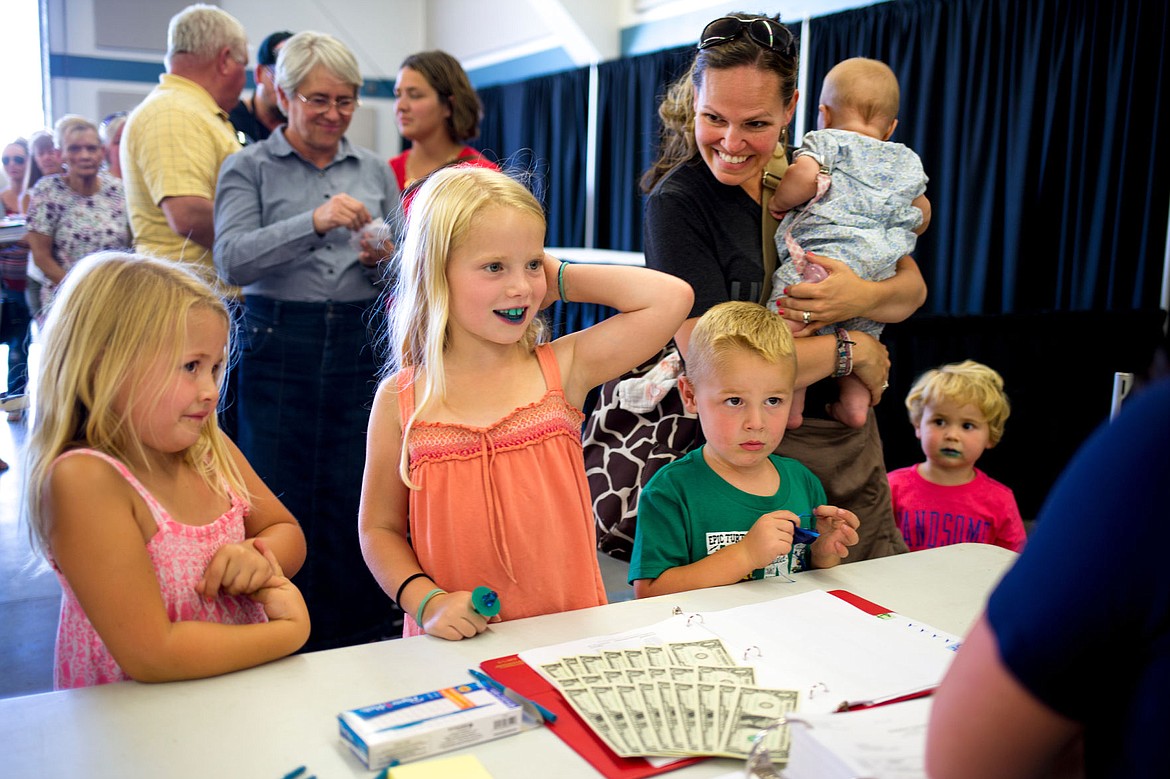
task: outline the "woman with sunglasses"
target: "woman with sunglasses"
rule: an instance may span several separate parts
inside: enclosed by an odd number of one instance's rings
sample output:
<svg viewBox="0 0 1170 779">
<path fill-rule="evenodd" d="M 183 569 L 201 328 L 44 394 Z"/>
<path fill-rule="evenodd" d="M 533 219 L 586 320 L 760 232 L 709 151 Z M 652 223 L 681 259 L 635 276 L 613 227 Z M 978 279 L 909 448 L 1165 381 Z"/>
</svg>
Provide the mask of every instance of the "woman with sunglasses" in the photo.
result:
<svg viewBox="0 0 1170 779">
<path fill-rule="evenodd" d="M 411 147 L 388 161 L 404 194 L 403 207 L 405 212 L 416 188 L 432 172 L 447 165 L 462 164 L 498 169 L 496 165 L 465 143 L 478 136 L 482 112 L 482 105 L 466 73 L 458 61 L 446 52 L 435 50 L 411 54 L 402 63 L 395 82 L 395 115 L 400 135 L 411 142 Z"/>
<path fill-rule="evenodd" d="M 344 136 L 356 111 L 362 79 L 356 58 L 342 42 L 327 34 L 305 31 L 286 39 L 277 62 L 275 77 L 278 101 L 288 120 L 266 139 L 228 157 L 220 171 L 215 200 L 214 263 L 220 278 L 244 288 L 244 309 L 239 370 L 238 444 L 259 475 L 303 525 L 310 555 L 296 578 L 312 613 L 312 633 L 306 649 L 317 650 L 379 639 L 390 634 L 385 597 L 366 566 L 359 546 L 356 521 L 365 457 L 365 435 L 378 372 L 370 325 L 384 261 L 394 247 L 367 237 L 365 228 L 378 227 L 398 203 L 400 193 L 383 158 L 353 144 Z"/>
<path fill-rule="evenodd" d="M 690 70 L 670 88 L 658 111 L 663 123 L 661 156 L 642 178 L 646 193 L 644 244 L 647 266 L 687 279 L 695 291 L 694 308 L 674 338 L 684 358 L 695 321 L 711 306 L 731 299 L 765 301 L 770 280 L 765 272 L 761 234 L 763 174 L 779 143 L 785 145 L 797 102 L 798 47 L 790 31 L 775 18 L 740 13 L 715 20 L 704 29 Z M 830 504 L 849 508 L 861 519 L 860 542 L 850 549 L 849 562 L 903 552 L 907 549 L 894 520 L 879 435 L 872 412 L 863 428 L 848 428 L 821 411 L 828 400 L 812 390 L 833 390 L 834 382 L 822 382 L 808 393 L 804 426 L 787 432 L 778 453 L 806 464 L 823 482 Z M 880 322 L 900 321 L 915 311 L 925 299 L 925 284 L 913 260 L 903 257 L 893 278 L 879 282 L 862 281 L 840 261 L 818 257 L 830 276 L 818 284 L 794 284 L 778 302 L 784 316 L 797 322 L 827 324 L 861 316 Z M 866 384 L 876 404 L 887 384 L 889 361 L 884 346 L 863 333 L 849 332 L 846 337 L 812 336 L 797 339 L 798 386 L 806 387 L 834 375 L 855 374 Z"/>
<path fill-rule="evenodd" d="M 27 384 L 27 356 L 30 316 L 25 294 L 29 248 L 27 241 L 22 240 L 0 243 L 0 285 L 2 289 L 2 303 L 0 307 L 0 342 L 8 346 L 7 388 L 0 400 L 0 408 L 8 407 L 12 421 L 18 421 L 23 414 Z M 5 216 L 18 216 L 22 213 L 20 204 L 26 172 L 30 159 L 29 145 L 26 139 L 18 138 L 4 147 L 2 156 L 3 168 L 9 185 L 0 193 Z M 8 465 L 0 459 L 0 471 L 6 470 Z"/>
<path fill-rule="evenodd" d="M 2 158 L 4 174 L 7 180 L 7 186 L 0 194 L 0 200 L 3 204 L 5 215 L 20 214 L 20 196 L 30 154 L 27 140 L 23 138 L 17 138 L 4 147 Z"/>
</svg>

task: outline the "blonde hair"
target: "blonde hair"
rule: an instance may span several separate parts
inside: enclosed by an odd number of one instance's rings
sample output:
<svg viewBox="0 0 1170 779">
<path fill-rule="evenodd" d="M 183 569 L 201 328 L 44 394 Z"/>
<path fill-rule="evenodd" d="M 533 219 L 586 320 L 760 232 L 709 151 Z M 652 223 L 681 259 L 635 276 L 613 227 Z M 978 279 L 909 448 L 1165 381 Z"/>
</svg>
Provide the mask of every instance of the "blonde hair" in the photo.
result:
<svg viewBox="0 0 1170 779">
<path fill-rule="evenodd" d="M 67 144 L 68 136 L 76 131 L 91 130 L 98 136 L 98 128 L 94 123 L 82 116 L 74 114 L 66 114 L 56 121 L 53 131 L 55 146 L 63 151 Z"/>
<path fill-rule="evenodd" d="M 478 225 L 478 219 L 490 208 L 511 208 L 532 216 L 544 226 L 546 222 L 542 207 L 529 190 L 504 172 L 469 166 L 456 166 L 438 170 L 429 176 L 412 202 L 398 259 L 398 276 L 394 291 L 388 331 L 390 357 L 385 374 L 412 367 L 415 380 L 420 369 L 424 370 L 421 392 L 416 394 L 415 410 L 403 431 L 403 450 L 399 471 L 404 482 L 413 488 L 409 475 L 408 451 L 405 443 L 415 420 L 428 404 L 442 400 L 446 394 L 444 356 L 449 337 L 450 293 L 446 272 L 450 255 Z M 530 324 L 520 343 L 528 350 L 547 339 L 547 329 L 543 318 L 537 316 Z"/>
<path fill-rule="evenodd" d="M 171 18 L 168 27 L 168 47 L 164 60 L 169 70 L 174 55 L 188 54 L 205 61 L 211 60 L 225 47 L 229 48 L 234 59 L 247 63 L 246 32 L 241 23 L 230 14 L 217 6 L 206 4 L 194 4 L 188 6 Z"/>
<path fill-rule="evenodd" d="M 990 367 L 971 360 L 966 360 L 929 370 L 918 377 L 906 398 L 905 403 L 910 420 L 917 429 L 922 420 L 925 406 L 947 401 L 959 405 L 972 405 L 979 409 L 987 421 L 989 430 L 989 443 L 994 446 L 1001 439 L 1010 410 L 1009 400 L 1004 391 L 1004 383 L 1000 374 Z"/>
<path fill-rule="evenodd" d="M 795 350 L 793 338 L 789 328 L 780 317 L 756 303 L 740 301 L 730 301 L 713 306 L 699 318 L 690 336 L 686 364 L 686 375 L 693 384 L 697 375 L 700 380 L 719 368 L 728 352 L 737 351 L 752 353 L 773 364 L 787 363 L 795 367 Z"/>
<path fill-rule="evenodd" d="M 28 477 L 25 500 L 33 547 L 47 557 L 50 520 L 43 505 L 43 490 L 55 460 L 65 451 L 81 447 L 94 448 L 124 462 L 145 462 L 143 442 L 131 425 L 128 408 L 115 410 L 116 400 L 128 391 L 126 406 L 158 403 L 165 387 L 140 387 L 142 374 L 160 359 L 179 359 L 186 336 L 188 315 L 194 308 L 209 311 L 231 323 L 225 304 L 194 271 L 166 260 L 113 251 L 89 255 L 70 270 L 52 302 L 44 329 L 43 349 L 36 381 L 35 420 L 26 451 Z M 225 484 L 238 495 L 247 498 L 244 482 L 213 413 L 201 430 L 198 441 L 184 453 L 184 459 L 216 494 L 227 495 Z"/>
<path fill-rule="evenodd" d="M 853 112 L 867 124 L 888 128 L 898 117 L 900 101 L 900 90 L 897 77 L 889 66 L 878 60 L 858 57 L 844 60 L 833 67 L 824 78 L 819 102 L 832 109 Z"/>
</svg>

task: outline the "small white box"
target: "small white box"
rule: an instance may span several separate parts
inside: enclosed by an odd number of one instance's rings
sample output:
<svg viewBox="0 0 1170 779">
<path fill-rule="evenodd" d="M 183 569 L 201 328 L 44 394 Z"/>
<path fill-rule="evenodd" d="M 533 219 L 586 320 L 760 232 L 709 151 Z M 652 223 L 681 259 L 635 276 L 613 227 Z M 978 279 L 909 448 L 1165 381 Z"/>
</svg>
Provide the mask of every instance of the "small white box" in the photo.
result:
<svg viewBox="0 0 1170 779">
<path fill-rule="evenodd" d="M 468 683 L 343 712 L 338 715 L 341 736 L 371 770 L 399 764 L 516 733 L 522 728 L 522 711 L 520 706 L 492 689 L 485 689 L 480 683 Z"/>
</svg>

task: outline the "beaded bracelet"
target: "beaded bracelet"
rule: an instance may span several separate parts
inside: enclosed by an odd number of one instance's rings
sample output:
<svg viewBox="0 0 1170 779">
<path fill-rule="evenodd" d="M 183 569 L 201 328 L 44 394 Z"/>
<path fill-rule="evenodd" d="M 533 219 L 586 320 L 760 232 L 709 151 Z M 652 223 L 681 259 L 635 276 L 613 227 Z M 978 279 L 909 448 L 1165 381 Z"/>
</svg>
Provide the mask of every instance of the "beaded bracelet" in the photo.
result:
<svg viewBox="0 0 1170 779">
<path fill-rule="evenodd" d="M 440 588 L 434 588 L 422 599 L 416 613 L 416 623 L 421 629 L 423 625 L 423 615 L 426 607 L 433 598 L 434 597 L 441 594 L 447 594 L 446 591 Z"/>
<path fill-rule="evenodd" d="M 844 328 L 837 327 L 835 331 L 837 340 L 836 344 L 837 350 L 837 365 L 832 377 L 836 378 L 850 375 L 853 369 L 852 346 L 856 343 L 848 339 L 848 333 Z"/>
<path fill-rule="evenodd" d="M 394 598 L 395 603 L 401 604 L 402 595 L 406 587 L 413 581 L 419 578 L 427 578 L 427 574 L 424 572 L 418 572 L 406 578 L 400 585 Z"/>
<path fill-rule="evenodd" d="M 570 302 L 565 289 L 565 282 L 564 278 L 566 266 L 570 263 L 566 261 L 561 261 L 558 271 L 558 289 L 560 301 L 564 303 Z"/>
</svg>

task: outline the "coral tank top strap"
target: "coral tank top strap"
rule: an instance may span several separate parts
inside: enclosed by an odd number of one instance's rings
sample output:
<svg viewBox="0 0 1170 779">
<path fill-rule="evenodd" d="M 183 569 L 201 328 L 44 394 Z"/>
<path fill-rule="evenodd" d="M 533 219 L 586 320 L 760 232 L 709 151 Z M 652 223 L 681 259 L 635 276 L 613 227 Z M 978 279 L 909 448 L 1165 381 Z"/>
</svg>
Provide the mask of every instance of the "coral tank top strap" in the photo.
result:
<svg viewBox="0 0 1170 779">
<path fill-rule="evenodd" d="M 414 411 L 415 399 L 413 382 L 414 372 L 414 367 L 407 367 L 395 374 L 394 379 L 398 392 L 398 404 L 400 415 L 400 423 L 401 429 L 405 430 L 407 424 Z"/>
<path fill-rule="evenodd" d="M 559 390 L 563 391 L 561 376 L 559 367 L 554 350 L 551 344 L 542 344 L 535 347 L 535 353 L 539 362 L 545 382 L 547 391 Z"/>
</svg>

